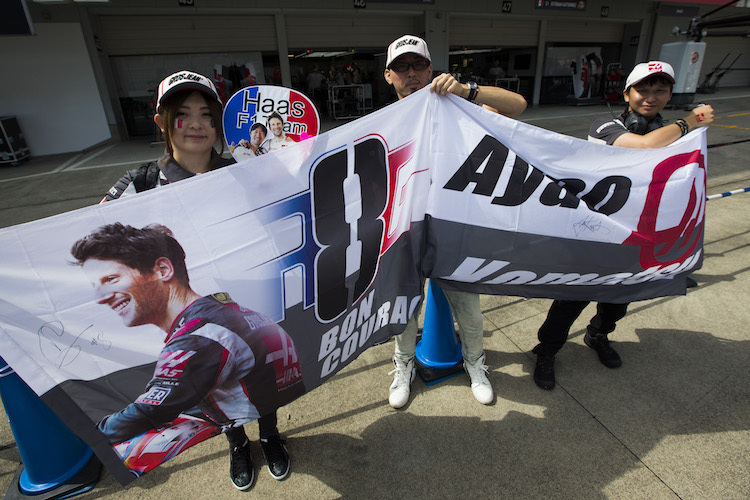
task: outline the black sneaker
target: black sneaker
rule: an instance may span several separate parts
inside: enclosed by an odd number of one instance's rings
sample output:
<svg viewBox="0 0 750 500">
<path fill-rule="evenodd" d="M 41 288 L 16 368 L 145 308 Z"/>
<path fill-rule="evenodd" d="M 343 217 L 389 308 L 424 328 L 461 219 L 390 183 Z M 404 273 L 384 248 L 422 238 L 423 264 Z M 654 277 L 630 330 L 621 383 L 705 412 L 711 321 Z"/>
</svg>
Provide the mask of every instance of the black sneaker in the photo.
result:
<svg viewBox="0 0 750 500">
<path fill-rule="evenodd" d="M 552 390 L 555 386 L 554 362 L 555 358 L 554 356 L 546 356 L 537 354 L 537 358 L 534 373 L 534 380 L 537 386 L 546 390 Z M 535 352 L 536 348 L 531 352 Z"/>
<path fill-rule="evenodd" d="M 693 278 L 689 276 L 686 279 L 686 287 L 689 288 L 693 288 L 698 286 L 698 282 Z"/>
<path fill-rule="evenodd" d="M 609 368 L 619 368 L 622 364 L 621 359 L 617 352 L 612 348 L 606 334 L 592 334 L 588 329 L 584 339 L 585 344 L 596 351 L 602 364 Z"/>
<path fill-rule="evenodd" d="M 279 436 L 277 436 L 267 439 L 260 439 L 261 446 L 267 465 L 269 472 L 274 479 L 280 481 L 287 477 L 290 471 L 290 461 L 288 453 L 285 446 L 286 441 Z"/>
<path fill-rule="evenodd" d="M 245 440 L 244 444 L 237 446 L 230 445 L 230 478 L 234 487 L 242 491 L 250 489 L 253 485 L 255 477 L 255 472 L 251 457 L 250 450 L 249 441 Z"/>
</svg>

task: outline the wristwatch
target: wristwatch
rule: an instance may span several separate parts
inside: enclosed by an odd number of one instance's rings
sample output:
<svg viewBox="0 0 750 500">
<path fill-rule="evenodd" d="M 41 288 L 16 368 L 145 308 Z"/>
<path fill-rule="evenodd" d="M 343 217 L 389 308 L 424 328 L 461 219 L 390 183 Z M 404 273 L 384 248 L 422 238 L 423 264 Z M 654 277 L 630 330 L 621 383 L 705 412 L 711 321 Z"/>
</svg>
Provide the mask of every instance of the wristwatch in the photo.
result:
<svg viewBox="0 0 750 500">
<path fill-rule="evenodd" d="M 469 94 L 467 98 L 465 98 L 469 101 L 473 102 L 476 98 L 479 90 L 478 87 L 477 83 L 473 81 L 468 81 L 467 84 L 469 88 Z"/>
</svg>

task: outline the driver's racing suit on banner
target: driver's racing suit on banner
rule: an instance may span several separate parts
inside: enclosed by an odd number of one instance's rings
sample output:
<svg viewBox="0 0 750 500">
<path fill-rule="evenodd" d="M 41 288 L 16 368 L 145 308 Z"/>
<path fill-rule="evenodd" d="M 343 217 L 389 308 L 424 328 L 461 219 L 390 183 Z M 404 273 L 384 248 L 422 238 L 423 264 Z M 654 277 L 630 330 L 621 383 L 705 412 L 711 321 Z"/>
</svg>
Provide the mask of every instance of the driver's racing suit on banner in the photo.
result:
<svg viewBox="0 0 750 500">
<path fill-rule="evenodd" d="M 122 410 L 104 418 L 98 423 L 98 429 L 113 443 L 121 442 L 172 421 L 180 414 L 196 407 L 209 419 L 225 430 L 275 412 L 275 409 L 292 401 L 305 392 L 299 361 L 292 339 L 281 327 L 264 315 L 239 306 L 225 293 L 218 293 L 201 298 L 189 306 L 178 316 L 168 334 L 155 369 L 154 375 L 143 394 Z"/>
</svg>

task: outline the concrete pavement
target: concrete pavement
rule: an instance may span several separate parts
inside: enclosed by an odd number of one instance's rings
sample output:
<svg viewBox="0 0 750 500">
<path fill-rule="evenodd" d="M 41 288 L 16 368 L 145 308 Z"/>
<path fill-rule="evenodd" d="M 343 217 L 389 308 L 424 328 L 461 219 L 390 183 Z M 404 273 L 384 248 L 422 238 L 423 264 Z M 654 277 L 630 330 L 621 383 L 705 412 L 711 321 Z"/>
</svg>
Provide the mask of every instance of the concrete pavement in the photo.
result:
<svg viewBox="0 0 750 500">
<path fill-rule="evenodd" d="M 386 401 L 393 342 L 371 348 L 327 383 L 279 411 L 280 431 L 287 437 L 292 459 L 292 475 L 278 483 L 267 473 L 259 446 L 252 447 L 259 478 L 250 493 L 237 492 L 228 479 L 228 447 L 223 437 L 201 443 L 123 489 L 106 471 L 95 489 L 79 498 L 157 499 L 236 498 L 243 495 L 276 498 L 620 498 L 750 499 L 750 283 L 750 192 L 707 202 L 704 267 L 693 275 L 700 284 L 684 297 L 670 297 L 634 303 L 611 337 L 623 359 L 622 369 L 607 370 L 582 340 L 585 327 L 594 310 L 592 305 L 580 316 L 556 361 L 557 388 L 543 392 L 532 381 L 535 356 L 530 353 L 550 300 L 483 295 L 486 360 L 498 399 L 484 407 L 472 397 L 466 374 L 431 387 L 415 380 L 410 401 L 402 410 L 392 410 Z M 126 168 L 160 155 L 160 147 L 143 140 L 104 146 L 79 154 L 35 159 L 18 167 L 0 167 L 0 227 L 20 223 L 96 203 Z M 708 134 L 708 149 L 708 194 L 750 186 L 750 142 L 735 142 L 750 139 L 750 89 L 728 89 L 699 99 L 713 105 L 719 118 Z M 561 107 L 527 109 L 521 119 L 540 127 L 583 138 L 593 118 L 609 113 L 605 106 Z M 0 420 L 0 491 L 7 491 L 20 459 L 5 417 Z M 681 117 L 685 111 L 665 111 L 666 119 Z M 257 440 L 257 426 L 249 424 L 249 435 Z"/>
</svg>

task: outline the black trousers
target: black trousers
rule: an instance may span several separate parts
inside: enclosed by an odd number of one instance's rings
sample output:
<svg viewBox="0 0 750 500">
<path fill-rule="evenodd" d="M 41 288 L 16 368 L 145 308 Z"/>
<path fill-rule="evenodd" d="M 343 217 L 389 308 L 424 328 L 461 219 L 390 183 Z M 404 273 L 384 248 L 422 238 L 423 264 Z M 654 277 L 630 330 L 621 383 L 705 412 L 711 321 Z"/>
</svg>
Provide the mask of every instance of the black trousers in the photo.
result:
<svg viewBox="0 0 750 500">
<path fill-rule="evenodd" d="M 538 332 L 539 345 L 533 350 L 537 355 L 554 356 L 562 348 L 568 337 L 570 329 L 575 321 L 589 303 L 588 301 L 555 300 L 549 309 L 547 317 Z M 615 329 L 617 321 L 624 317 L 627 311 L 628 304 L 597 303 L 597 314 L 592 318 L 588 328 L 592 334 L 608 334 Z"/>
<path fill-rule="evenodd" d="M 274 413 L 260 417 L 258 420 L 260 439 L 267 439 L 278 435 L 277 424 L 277 416 L 275 411 Z M 225 434 L 231 446 L 235 446 L 242 445 L 247 438 L 244 428 L 241 426 L 228 430 Z"/>
</svg>

